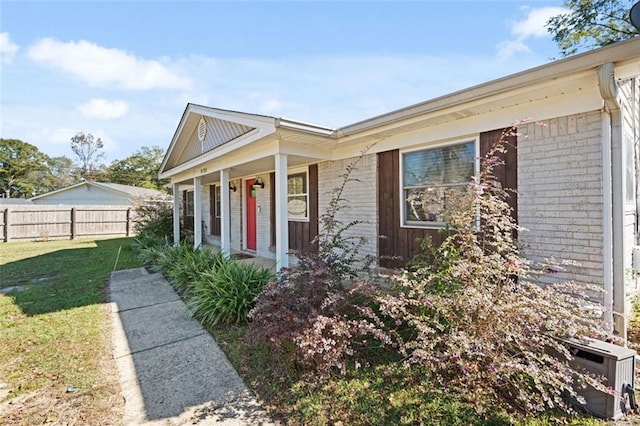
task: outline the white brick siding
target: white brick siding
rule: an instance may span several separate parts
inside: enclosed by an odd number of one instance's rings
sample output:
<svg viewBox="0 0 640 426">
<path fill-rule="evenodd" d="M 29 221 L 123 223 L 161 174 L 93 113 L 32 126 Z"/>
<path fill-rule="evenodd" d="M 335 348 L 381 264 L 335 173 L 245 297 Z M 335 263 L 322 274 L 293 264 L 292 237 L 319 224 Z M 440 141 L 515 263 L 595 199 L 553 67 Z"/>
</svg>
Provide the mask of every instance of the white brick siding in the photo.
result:
<svg viewBox="0 0 640 426">
<path fill-rule="evenodd" d="M 269 249 L 271 245 L 271 203 L 270 178 L 269 174 L 265 174 L 255 176 L 262 179 L 265 185 L 264 189 L 256 188 L 256 204 L 257 208 L 256 217 L 256 252 L 258 256 L 266 258 L 275 258 L 275 253 Z"/>
<path fill-rule="evenodd" d="M 518 152 L 518 202 L 519 224 L 528 230 L 518 236 L 525 256 L 534 259 L 551 259 L 574 262 L 580 266 L 568 266 L 564 272 L 544 278 L 543 281 L 573 280 L 579 282 L 603 286 L 603 206 L 602 181 L 601 111 L 587 113 L 552 119 L 545 122 L 547 127 L 532 123 L 519 127 Z"/>
<path fill-rule="evenodd" d="M 378 211 L 377 204 L 377 157 L 374 153 L 362 157 L 361 161 L 351 175 L 351 179 L 359 180 L 347 183 L 342 197 L 348 201 L 348 207 L 338 212 L 338 218 L 344 225 L 354 221 L 363 221 L 369 223 L 363 223 L 353 226 L 344 236 L 363 237 L 367 238 L 367 244 L 360 253 L 362 256 L 369 255 L 377 256 L 377 215 Z M 323 162 L 318 165 L 319 188 L 318 203 L 319 207 L 318 216 L 320 217 L 327 211 L 332 195 L 333 189 L 342 185 L 343 180 L 341 176 L 345 173 L 347 165 L 357 160 L 358 157 L 337 161 Z M 318 232 L 322 232 L 321 226 Z"/>
<path fill-rule="evenodd" d="M 243 232 L 242 200 L 243 186 L 243 182 L 240 180 L 232 180 L 231 184 L 237 188 L 236 192 L 230 191 L 230 218 L 231 250 L 242 250 Z"/>
</svg>

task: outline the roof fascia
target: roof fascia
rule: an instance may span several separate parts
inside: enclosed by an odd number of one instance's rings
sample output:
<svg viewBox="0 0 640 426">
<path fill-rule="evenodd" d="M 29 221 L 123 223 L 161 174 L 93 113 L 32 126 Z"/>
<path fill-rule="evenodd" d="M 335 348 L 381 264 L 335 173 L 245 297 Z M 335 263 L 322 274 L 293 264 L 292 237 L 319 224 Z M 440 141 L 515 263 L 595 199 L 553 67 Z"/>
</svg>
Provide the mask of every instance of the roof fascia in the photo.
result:
<svg viewBox="0 0 640 426">
<path fill-rule="evenodd" d="M 76 184 L 63 188 L 43 194 L 30 198 L 30 200 L 36 200 L 57 194 L 58 193 L 73 189 L 74 189 L 83 185 L 91 185 L 92 183 L 93 182 L 86 181 L 84 182 L 80 182 Z"/>
<path fill-rule="evenodd" d="M 276 127 L 278 127 L 290 130 L 317 135 L 336 138 L 336 129 L 298 121 L 282 118 L 276 119 Z"/>
<path fill-rule="evenodd" d="M 459 105 L 490 96 L 528 86 L 532 86 L 542 81 L 566 76 L 588 70 L 594 70 L 603 63 L 610 62 L 620 62 L 622 66 L 632 67 L 627 64 L 640 61 L 640 36 L 632 39 L 617 43 L 592 51 L 560 60 L 465 89 L 424 102 L 416 104 L 343 127 L 337 129 L 337 136 L 342 137 L 405 120 L 413 117 L 445 108 Z"/>
<path fill-rule="evenodd" d="M 171 169 L 164 171 L 161 169 L 158 175 L 160 179 L 166 179 L 183 172 L 184 171 L 197 166 L 200 164 L 210 161 L 218 157 L 226 155 L 236 150 L 253 143 L 270 135 L 275 134 L 276 130 L 275 127 L 270 129 L 258 128 L 246 134 L 242 137 L 231 142 L 222 145 L 210 151 Z"/>
</svg>

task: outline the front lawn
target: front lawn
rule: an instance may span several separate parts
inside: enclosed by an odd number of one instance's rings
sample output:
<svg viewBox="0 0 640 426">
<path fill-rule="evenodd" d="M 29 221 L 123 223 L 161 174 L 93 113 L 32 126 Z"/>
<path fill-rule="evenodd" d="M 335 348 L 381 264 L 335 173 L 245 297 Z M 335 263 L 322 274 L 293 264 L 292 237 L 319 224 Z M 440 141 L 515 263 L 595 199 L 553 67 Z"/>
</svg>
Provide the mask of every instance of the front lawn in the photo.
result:
<svg viewBox="0 0 640 426">
<path fill-rule="evenodd" d="M 130 246 L 131 239 L 119 239 L 0 243 L 0 288 L 17 287 L 13 291 L 0 295 L 0 424 L 117 424 L 121 421 L 122 407 L 117 373 L 112 358 L 110 323 L 110 313 L 105 300 L 105 289 L 111 270 L 133 268 L 141 265 L 133 258 Z"/>
</svg>

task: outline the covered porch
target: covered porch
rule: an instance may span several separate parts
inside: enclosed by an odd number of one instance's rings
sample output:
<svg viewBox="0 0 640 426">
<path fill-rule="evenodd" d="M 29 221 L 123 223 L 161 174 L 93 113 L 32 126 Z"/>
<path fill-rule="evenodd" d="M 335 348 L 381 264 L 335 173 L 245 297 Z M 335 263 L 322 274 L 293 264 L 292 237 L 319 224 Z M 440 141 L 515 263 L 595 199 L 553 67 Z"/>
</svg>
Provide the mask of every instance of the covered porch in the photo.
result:
<svg viewBox="0 0 640 426">
<path fill-rule="evenodd" d="M 210 108 L 189 104 L 184 114 L 161 167 L 160 178 L 170 178 L 174 196 L 173 229 L 174 241 L 179 241 L 182 227 L 193 227 L 193 246 L 209 245 L 231 255 L 243 253 L 255 259 L 264 259 L 264 263 L 273 262 L 276 270 L 290 265 L 290 227 L 310 227 L 317 220 L 317 205 L 310 205 L 309 185 L 311 165 L 331 159 L 335 142 L 333 130 L 301 123 L 290 122 L 279 119 Z M 299 176 L 303 194 L 292 195 L 292 176 L 294 172 Z M 296 217 L 295 208 L 307 213 Z M 309 214 L 314 207 L 316 214 Z M 186 219 L 181 225 L 180 217 Z"/>
</svg>

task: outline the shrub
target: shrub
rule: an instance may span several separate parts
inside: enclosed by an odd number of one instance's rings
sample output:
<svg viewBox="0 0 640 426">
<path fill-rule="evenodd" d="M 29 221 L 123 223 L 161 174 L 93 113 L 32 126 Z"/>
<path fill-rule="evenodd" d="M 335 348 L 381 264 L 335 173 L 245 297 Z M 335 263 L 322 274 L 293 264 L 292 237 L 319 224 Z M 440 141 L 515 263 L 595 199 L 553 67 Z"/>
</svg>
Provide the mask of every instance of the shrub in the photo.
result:
<svg viewBox="0 0 640 426">
<path fill-rule="evenodd" d="M 189 297 L 195 283 L 204 274 L 215 270 L 230 262 L 221 252 L 214 253 L 210 250 L 206 248 L 193 249 L 191 245 L 185 244 L 185 246 L 189 248 L 178 252 L 179 257 L 172 264 L 165 268 L 165 276 L 177 292 L 187 298 Z"/>
<path fill-rule="evenodd" d="M 260 293 L 265 285 L 275 277 L 269 269 L 256 266 L 252 264 L 230 261 L 221 261 L 208 270 L 200 272 L 193 282 L 193 286 L 187 303 L 192 315 L 200 320 L 204 326 L 214 326 L 220 323 L 238 323 L 246 321 L 248 313 L 253 306 L 256 298 Z"/>
<path fill-rule="evenodd" d="M 505 149 L 505 134 L 482 161 L 481 172 L 467 188 L 466 196 L 471 200 L 472 208 L 453 212 L 444 242 L 438 248 L 425 241 L 427 255 L 414 259 L 412 271 L 397 279 L 395 291 L 380 296 L 380 309 L 387 324 L 394 324 L 386 333 L 395 343 L 408 364 L 417 366 L 431 372 L 447 391 L 480 404 L 484 400 L 500 401 L 510 409 L 528 413 L 559 409 L 572 412 L 568 399 L 577 397 L 575 387 L 587 383 L 603 388 L 595 378 L 574 369 L 569 365 L 570 353 L 558 338 L 604 337 L 604 324 L 593 313 L 605 310 L 589 299 L 589 295 L 597 293 L 601 289 L 569 283 L 538 285 L 540 274 L 554 270 L 547 265 L 536 264 L 520 256 L 515 238 L 520 229 L 511 216 L 507 201 L 508 194 L 493 175 L 495 167 L 502 164 L 498 157 Z"/>
<path fill-rule="evenodd" d="M 373 309 L 371 305 L 378 290 L 371 280 L 371 265 L 376 258 L 369 256 L 361 256 L 360 251 L 367 241 L 363 238 L 347 236 L 348 230 L 364 222 L 358 220 L 343 224 L 338 213 L 349 206 L 343 195 L 346 185 L 358 181 L 351 176 L 365 152 L 347 167 L 340 186 L 333 190 L 328 210 L 319 219 L 320 231 L 318 237 L 313 241 L 312 250 L 298 253 L 298 266 L 281 271 L 278 280 L 266 286 L 250 315 L 252 322 L 247 336 L 250 341 L 268 346 L 277 358 L 290 360 L 300 372 L 318 375 L 326 375 L 335 370 L 346 372 L 348 366 L 356 366 L 365 362 L 361 355 L 370 348 L 373 341 L 379 350 L 380 346 L 369 334 L 376 333 L 380 339 L 386 337 L 380 330 L 380 324 L 373 323 L 363 313 Z"/>
<path fill-rule="evenodd" d="M 136 208 L 137 219 L 133 230 L 138 234 L 149 234 L 170 239 L 170 243 L 173 243 L 173 208 L 171 203 L 159 201 L 157 202 L 150 202 L 140 203 Z"/>
</svg>

